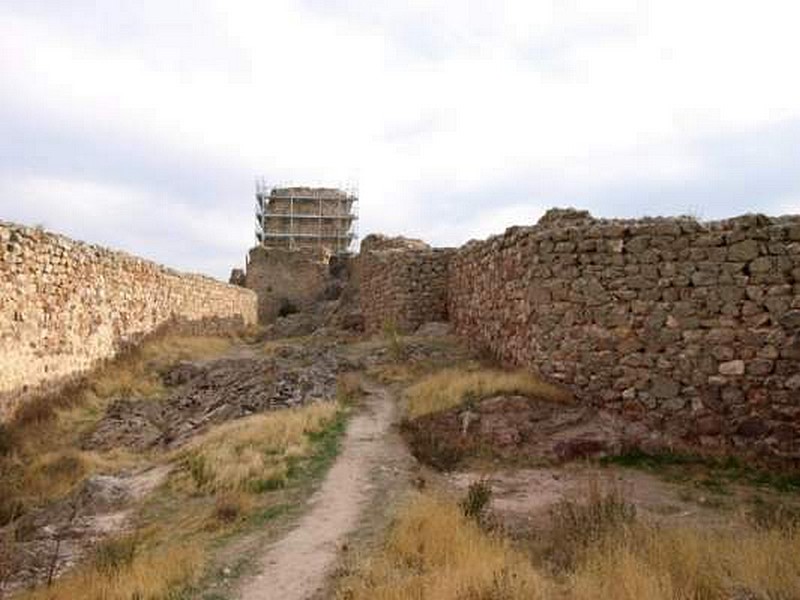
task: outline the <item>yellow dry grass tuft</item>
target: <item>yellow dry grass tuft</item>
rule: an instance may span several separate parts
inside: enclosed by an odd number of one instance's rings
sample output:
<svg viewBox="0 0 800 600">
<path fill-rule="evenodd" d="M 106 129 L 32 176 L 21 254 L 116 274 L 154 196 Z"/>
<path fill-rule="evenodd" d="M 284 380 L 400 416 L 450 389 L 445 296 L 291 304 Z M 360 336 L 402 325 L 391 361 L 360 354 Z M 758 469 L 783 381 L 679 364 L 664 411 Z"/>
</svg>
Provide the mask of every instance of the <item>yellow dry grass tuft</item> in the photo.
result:
<svg viewBox="0 0 800 600">
<path fill-rule="evenodd" d="M 383 549 L 371 558 L 364 559 L 352 574 L 340 580 L 338 597 L 343 600 L 404 600 L 411 597 L 420 600 L 513 600 L 527 598 L 586 600 L 726 600 L 737 598 L 783 600 L 800 599 L 800 528 L 790 523 L 771 529 L 755 529 L 740 523 L 737 528 L 711 529 L 659 526 L 634 520 L 633 514 L 621 504 L 620 491 L 597 493 L 586 502 L 567 509 L 563 505 L 553 522 L 553 538 L 563 545 L 579 543 L 585 548 L 559 569 L 552 554 L 521 553 L 497 533 L 484 531 L 474 520 L 467 519 L 455 504 L 425 494 L 414 498 L 401 513 L 390 530 Z"/>
<path fill-rule="evenodd" d="M 87 476 L 100 472 L 116 472 L 139 463 L 146 458 L 121 449 L 101 453 L 80 451 L 82 436 L 103 416 L 110 398 L 124 394 L 146 397 L 157 396 L 163 389 L 158 372 L 163 367 L 181 360 L 208 358 L 222 354 L 230 348 L 232 340 L 224 337 L 162 335 L 149 340 L 89 375 L 85 384 L 73 387 L 56 397 L 39 399 L 26 405 L 7 426 L 5 435 L 9 442 L 0 459 L 0 512 L 6 502 L 20 503 L 27 508 L 61 497 Z"/>
<path fill-rule="evenodd" d="M 157 396 L 163 392 L 164 388 L 158 373 L 159 368 L 184 360 L 192 360 L 209 358 L 221 355 L 231 347 L 232 340 L 224 337 L 200 336 L 182 336 L 169 335 L 148 340 L 125 356 L 120 357 L 106 366 L 90 377 L 89 386 L 92 392 L 101 398 L 107 398 L 119 395 L 136 396 L 147 398 Z"/>
<path fill-rule="evenodd" d="M 201 575 L 204 559 L 203 552 L 194 544 L 168 546 L 155 551 L 134 554 L 127 560 L 112 564 L 97 561 L 59 579 L 51 587 L 43 587 L 18 595 L 15 600 L 130 600 L 134 598 L 144 600 L 161 600 L 169 597 L 197 580 Z"/>
<path fill-rule="evenodd" d="M 283 410 L 249 417 L 222 425 L 193 443 L 185 452 L 184 461 L 197 487 L 207 491 L 218 492 L 222 491 L 252 489 L 256 490 L 281 487 L 285 484 L 292 459 L 307 455 L 311 447 L 308 435 L 322 431 L 336 416 L 339 409 L 335 402 L 322 402 L 300 408 Z"/>
<path fill-rule="evenodd" d="M 800 587 L 800 531 L 748 530 L 737 533 L 704 531 L 684 528 L 670 529 L 640 526 L 614 537 L 595 547 L 570 580 L 571 597 L 577 600 L 637 600 L 645 597 L 651 600 L 679 600 L 691 598 L 722 600 L 733 597 L 786 599 L 797 598 Z"/>
<path fill-rule="evenodd" d="M 461 513 L 457 506 L 429 495 L 421 495 L 414 498 L 401 513 L 392 528 L 384 548 L 376 557 L 368 561 L 353 575 L 342 581 L 338 595 L 343 600 L 405 600 L 410 598 L 445 600 L 479 599 L 530 600 L 548 597 L 550 587 L 542 576 L 537 573 L 524 555 L 513 549 L 508 541 L 486 533 Z"/>
<path fill-rule="evenodd" d="M 339 375 L 337 379 L 337 400 L 344 405 L 351 403 L 359 399 L 365 393 L 363 387 L 360 375 L 355 372 L 347 372 Z"/>
<path fill-rule="evenodd" d="M 429 375 L 410 387 L 406 393 L 408 401 L 408 417 L 413 419 L 427 414 L 444 411 L 459 405 L 471 397 L 480 398 L 503 393 L 518 394 L 555 402 L 567 402 L 571 400 L 571 395 L 563 389 L 542 381 L 529 372 L 523 370 L 507 371 L 488 369 L 469 370 L 458 368 L 449 368 Z"/>
</svg>

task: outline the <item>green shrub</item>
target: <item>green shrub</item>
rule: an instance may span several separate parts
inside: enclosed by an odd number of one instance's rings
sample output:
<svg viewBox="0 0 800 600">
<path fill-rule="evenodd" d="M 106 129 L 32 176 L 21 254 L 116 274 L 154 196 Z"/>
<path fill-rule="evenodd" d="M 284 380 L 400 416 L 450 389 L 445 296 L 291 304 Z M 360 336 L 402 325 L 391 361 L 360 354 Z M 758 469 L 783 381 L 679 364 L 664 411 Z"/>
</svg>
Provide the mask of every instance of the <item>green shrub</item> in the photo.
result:
<svg viewBox="0 0 800 600">
<path fill-rule="evenodd" d="M 465 498 L 461 501 L 459 505 L 464 515 L 479 522 L 481 521 L 491 500 L 492 492 L 491 486 L 488 480 L 481 479 L 470 484 Z"/>
</svg>

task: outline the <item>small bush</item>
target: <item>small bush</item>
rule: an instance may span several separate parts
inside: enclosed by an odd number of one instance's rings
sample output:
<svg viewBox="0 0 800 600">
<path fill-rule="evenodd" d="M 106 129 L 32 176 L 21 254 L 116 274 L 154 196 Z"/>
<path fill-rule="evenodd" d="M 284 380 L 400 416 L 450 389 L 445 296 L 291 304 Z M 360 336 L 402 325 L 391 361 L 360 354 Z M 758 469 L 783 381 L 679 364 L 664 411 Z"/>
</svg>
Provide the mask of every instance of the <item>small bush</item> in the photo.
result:
<svg viewBox="0 0 800 600">
<path fill-rule="evenodd" d="M 57 415 L 51 399 L 42 397 L 23 403 L 14 415 L 14 424 L 19 427 L 24 427 L 43 424 L 54 420 Z"/>
<path fill-rule="evenodd" d="M 214 481 L 214 473 L 208 464 L 205 456 L 201 454 L 190 454 L 185 461 L 185 465 L 197 489 L 202 489 Z"/>
<path fill-rule="evenodd" d="M 267 478 L 257 479 L 252 482 L 250 486 L 250 490 L 255 493 L 262 493 L 285 488 L 288 482 L 289 473 L 280 473 Z"/>
<path fill-rule="evenodd" d="M 21 491 L 39 499 L 51 499 L 61 497 L 71 491 L 77 483 L 83 479 L 92 467 L 90 463 L 81 452 L 70 448 L 62 448 L 30 458 L 30 463 L 26 465 L 25 472 L 21 479 Z"/>
<path fill-rule="evenodd" d="M 8 455 L 11 451 L 13 447 L 13 439 L 12 434 L 8 427 L 2 423 L 0 423 L 0 457 Z"/>
<path fill-rule="evenodd" d="M 126 537 L 115 538 L 103 541 L 95 548 L 93 564 L 97 571 L 106 575 L 113 575 L 131 566 L 137 554 L 140 542 L 136 536 L 124 536 Z"/>
<path fill-rule="evenodd" d="M 110 551 L 102 550 L 98 563 L 93 562 L 76 568 L 54 581 L 52 586 L 41 586 L 14 596 L 21 600 L 161 600 L 184 598 L 183 590 L 197 583 L 203 570 L 204 557 L 201 545 L 197 544 L 170 545 L 154 551 L 146 552 L 136 548 L 132 551 L 128 543 L 122 543 L 120 547 Z"/>
<path fill-rule="evenodd" d="M 727 600 L 734 599 L 785 600 L 796 599 L 800 584 L 800 535 L 797 531 L 751 530 L 725 531 L 692 527 L 659 527 L 637 524 L 592 547 L 570 577 L 570 593 L 567 597 L 577 600 Z"/>
<path fill-rule="evenodd" d="M 279 305 L 278 310 L 278 317 L 285 317 L 299 312 L 298 308 L 293 302 L 286 298 L 282 298 Z"/>
<path fill-rule="evenodd" d="M 2 598 L 3 591 L 5 588 L 5 584 L 11 576 L 15 573 L 17 566 L 17 560 L 18 554 L 14 551 L 13 542 L 9 533 L 4 533 L 0 532 L 0 598 Z"/>
<path fill-rule="evenodd" d="M 796 530 L 800 531 L 800 509 L 773 502 L 768 502 L 759 498 L 754 501 L 752 508 L 747 513 L 748 521 L 757 529 L 768 530 L 787 531 Z"/>
<path fill-rule="evenodd" d="M 197 488 L 207 492 L 234 491 L 263 491 L 280 487 L 289 475 L 292 461 L 308 455 L 312 449 L 314 436 L 325 430 L 336 418 L 339 407 L 335 402 L 318 402 L 305 407 L 282 410 L 251 416 L 221 425 L 193 442 L 185 452 L 184 464 Z"/>
<path fill-rule="evenodd" d="M 408 349 L 403 341 L 398 328 L 394 321 L 388 320 L 383 323 L 382 331 L 385 342 L 386 342 L 390 357 L 396 362 L 401 362 L 407 359 L 408 355 Z"/>
<path fill-rule="evenodd" d="M 596 483 L 589 486 L 586 502 L 564 499 L 555 504 L 550 510 L 553 523 L 553 537 L 552 558 L 557 567 L 571 568 L 580 557 L 591 547 L 629 527 L 635 522 L 636 514 L 635 506 L 627 502 L 619 489 L 613 489 L 607 492 L 602 491 Z"/>
<path fill-rule="evenodd" d="M 491 501 L 492 493 L 491 485 L 487 479 L 480 479 L 470 484 L 465 498 L 461 501 L 460 506 L 462 511 L 465 516 L 480 523 Z"/>
<path fill-rule="evenodd" d="M 449 471 L 455 468 L 466 457 L 467 453 L 461 439 L 455 440 L 446 439 L 438 435 L 437 432 L 426 428 L 424 424 L 418 426 L 417 422 L 403 422 L 402 430 L 415 458 L 421 462 L 442 471 Z"/>
<path fill-rule="evenodd" d="M 214 512 L 214 518 L 221 523 L 229 524 L 233 523 L 243 516 L 247 509 L 247 500 L 244 494 L 233 492 L 227 492 L 218 496 L 215 503 Z"/>
<path fill-rule="evenodd" d="M 25 505 L 21 500 L 7 497 L 0 497 L 0 528 L 5 526 L 15 521 L 25 513 Z"/>
</svg>

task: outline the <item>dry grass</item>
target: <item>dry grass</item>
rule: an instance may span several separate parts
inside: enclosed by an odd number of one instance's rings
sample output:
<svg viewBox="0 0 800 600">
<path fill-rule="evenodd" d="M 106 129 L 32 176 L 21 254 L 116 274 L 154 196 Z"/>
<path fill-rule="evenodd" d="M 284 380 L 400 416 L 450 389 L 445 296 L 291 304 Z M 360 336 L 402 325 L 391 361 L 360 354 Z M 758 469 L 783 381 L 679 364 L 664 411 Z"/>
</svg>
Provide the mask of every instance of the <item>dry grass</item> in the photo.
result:
<svg viewBox="0 0 800 600">
<path fill-rule="evenodd" d="M 426 366 L 416 363 L 405 362 L 401 363 L 388 363 L 370 366 L 366 371 L 367 375 L 383 384 L 406 384 L 420 377 Z"/>
<path fill-rule="evenodd" d="M 478 399 L 497 394 L 518 394 L 556 402 L 567 402 L 571 400 L 571 395 L 561 388 L 542 381 L 529 372 L 523 370 L 507 371 L 488 369 L 467 370 L 458 368 L 449 368 L 425 377 L 407 390 L 408 408 L 408 416 L 412 419 L 428 414 L 447 410 L 461 404 L 471 398 Z"/>
<path fill-rule="evenodd" d="M 45 398 L 28 403 L 3 430 L 3 451 L 0 458 L 0 514 L 9 506 L 22 506 L 22 513 L 34 506 L 62 497 L 87 476 L 100 472 L 116 472 L 140 463 L 148 457 L 130 453 L 123 449 L 100 453 L 80 450 L 81 438 L 103 416 L 110 398 L 118 395 L 129 394 L 145 397 L 156 395 L 163 390 L 158 371 L 180 360 L 207 358 L 224 353 L 232 343 L 230 339 L 221 337 L 196 337 L 165 335 L 148 340 L 139 347 L 117 358 L 88 376 L 84 384 L 67 389 L 57 397 Z"/>
<path fill-rule="evenodd" d="M 391 529 L 384 548 L 376 557 L 368 561 L 353 575 L 342 581 L 338 596 L 342 600 L 405 600 L 409 599 L 452 600 L 531 600 L 548 597 L 549 585 L 533 568 L 524 555 L 512 548 L 506 540 L 485 533 L 455 505 L 428 495 L 422 495 L 414 498 L 400 515 Z"/>
<path fill-rule="evenodd" d="M 253 416 L 222 425 L 195 442 L 185 451 L 184 462 L 197 488 L 205 491 L 216 492 L 236 490 L 258 490 L 282 487 L 287 480 L 292 460 L 306 456 L 311 448 L 309 434 L 320 432 L 334 419 L 339 409 L 335 402 L 323 402 L 300 408 L 283 410 Z"/>
<path fill-rule="evenodd" d="M 760 599 L 790 600 L 800 597 L 800 534 L 797 530 L 785 532 L 777 531 L 712 532 L 693 529 L 668 529 L 640 526 L 597 545 L 572 577 L 570 583 L 571 596 L 579 600 L 606 600 L 610 598 L 621 600 L 681 600 L 685 599 L 724 600 L 734 597 Z"/>
<path fill-rule="evenodd" d="M 347 372 L 339 375 L 337 379 L 337 400 L 344 405 L 352 403 L 359 399 L 365 394 L 360 375 L 356 372 Z"/>
<path fill-rule="evenodd" d="M 253 508 L 253 500 L 247 493 L 240 491 L 227 491 L 221 493 L 216 497 L 213 514 L 216 521 L 223 524 L 230 524 L 235 522 L 248 513 Z"/>
<path fill-rule="evenodd" d="M 106 398 L 123 395 L 147 398 L 157 396 L 165 390 L 159 375 L 160 369 L 180 361 L 210 358 L 221 355 L 230 348 L 233 340 L 223 337 L 199 336 L 163 336 L 147 341 L 129 353 L 108 364 L 89 379 L 89 389 L 100 398 Z"/>
<path fill-rule="evenodd" d="M 585 600 L 795 600 L 800 597 L 800 529 L 790 523 L 769 530 L 751 528 L 743 524 L 737 529 L 714 530 L 683 527 L 666 528 L 635 521 L 634 513 L 618 491 L 591 494 L 581 503 L 565 501 L 554 507 L 551 538 L 578 551 L 570 553 L 575 559 L 553 571 L 552 555 L 523 554 L 495 532 L 487 532 L 452 503 L 429 496 L 417 496 L 401 513 L 389 533 L 384 548 L 339 582 L 339 599 L 404 600 L 410 598 L 421 600 L 511 600 L 526 598 Z"/>
<path fill-rule="evenodd" d="M 15 600 L 162 600 L 197 580 L 201 574 L 204 558 L 202 551 L 195 545 L 168 546 L 155 551 L 142 551 L 111 561 L 99 557 L 93 563 L 59 579 L 50 587 L 44 587 L 19 595 Z"/>
<path fill-rule="evenodd" d="M 604 490 L 596 480 L 588 484 L 588 489 L 581 501 L 565 498 L 554 504 L 550 509 L 552 525 L 548 535 L 544 535 L 535 542 L 544 543 L 547 549 L 542 558 L 552 567 L 559 571 L 566 569 L 573 569 L 592 549 L 610 539 L 624 535 L 627 529 L 633 527 L 636 521 L 636 507 L 625 500 L 626 496 L 623 490 L 613 486 Z"/>
</svg>

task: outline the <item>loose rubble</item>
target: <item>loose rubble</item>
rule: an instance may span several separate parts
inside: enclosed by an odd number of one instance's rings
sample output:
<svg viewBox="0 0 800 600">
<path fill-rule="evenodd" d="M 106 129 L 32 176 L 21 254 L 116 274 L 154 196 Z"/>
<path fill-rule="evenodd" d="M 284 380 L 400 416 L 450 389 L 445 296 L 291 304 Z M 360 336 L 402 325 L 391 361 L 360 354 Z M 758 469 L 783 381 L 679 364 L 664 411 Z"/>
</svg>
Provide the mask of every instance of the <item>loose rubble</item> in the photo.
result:
<svg viewBox="0 0 800 600">
<path fill-rule="evenodd" d="M 332 346 L 317 345 L 297 346 L 287 345 L 277 348 L 272 356 L 231 357 L 196 363 L 179 363 L 162 374 L 165 383 L 176 387 L 163 399 L 120 398 L 111 404 L 105 416 L 84 442 L 84 448 L 102 450 L 123 447 L 139 450 L 157 447 L 178 447 L 193 436 L 219 423 L 257 413 L 284 408 L 288 408 L 335 397 L 337 373 L 349 365 L 336 355 Z"/>
</svg>

